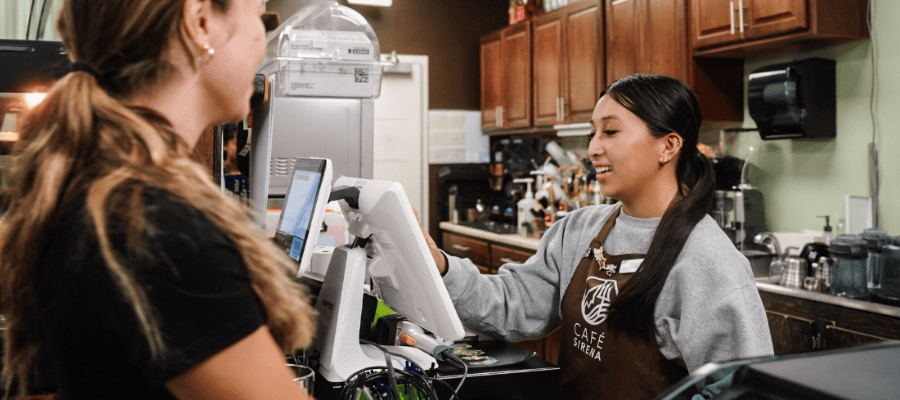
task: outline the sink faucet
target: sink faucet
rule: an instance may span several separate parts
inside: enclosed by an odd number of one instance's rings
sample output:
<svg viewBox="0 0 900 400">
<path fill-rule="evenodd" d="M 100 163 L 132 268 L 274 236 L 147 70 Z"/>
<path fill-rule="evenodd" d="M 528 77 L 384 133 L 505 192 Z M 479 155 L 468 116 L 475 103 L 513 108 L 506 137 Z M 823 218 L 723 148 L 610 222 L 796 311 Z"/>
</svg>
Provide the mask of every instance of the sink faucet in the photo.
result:
<svg viewBox="0 0 900 400">
<path fill-rule="evenodd" d="M 755 235 L 753 239 L 753 242 L 760 245 L 766 246 L 770 253 L 775 255 L 778 259 L 782 258 L 780 245 L 777 239 L 772 232 L 762 232 Z"/>
</svg>

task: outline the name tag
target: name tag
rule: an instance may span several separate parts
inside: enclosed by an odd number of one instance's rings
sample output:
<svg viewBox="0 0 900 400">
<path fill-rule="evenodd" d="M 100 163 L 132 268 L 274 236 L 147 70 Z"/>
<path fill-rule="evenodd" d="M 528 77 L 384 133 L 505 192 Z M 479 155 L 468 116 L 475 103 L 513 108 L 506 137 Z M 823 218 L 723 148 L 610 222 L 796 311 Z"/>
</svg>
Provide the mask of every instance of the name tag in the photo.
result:
<svg viewBox="0 0 900 400">
<path fill-rule="evenodd" d="M 643 260 L 644 259 L 632 259 L 628 260 L 624 260 L 622 261 L 619 269 L 619 273 L 624 274 L 630 274 L 636 272 Z"/>
</svg>

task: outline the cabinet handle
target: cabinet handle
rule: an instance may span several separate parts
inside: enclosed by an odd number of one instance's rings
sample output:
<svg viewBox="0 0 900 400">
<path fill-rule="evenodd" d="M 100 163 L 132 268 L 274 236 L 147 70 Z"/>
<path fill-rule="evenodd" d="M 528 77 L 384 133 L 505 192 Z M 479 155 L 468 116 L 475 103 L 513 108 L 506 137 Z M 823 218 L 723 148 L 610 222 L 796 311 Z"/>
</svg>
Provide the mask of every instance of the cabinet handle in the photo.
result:
<svg viewBox="0 0 900 400">
<path fill-rule="evenodd" d="M 743 10 L 744 12 L 743 0 L 739 0 L 739 9 L 738 7 L 739 13 L 740 33 L 744 33 L 744 21 Z"/>
<path fill-rule="evenodd" d="M 792 315 L 782 313 L 768 310 L 765 310 L 765 313 L 770 314 L 787 319 L 792 319 L 797 320 L 811 324 L 811 325 L 815 323 L 815 321 L 813 320 L 800 317 Z"/>
<path fill-rule="evenodd" d="M 560 102 L 561 98 L 559 97 L 558 97 L 554 100 L 556 100 L 556 121 L 560 121 L 561 120 L 560 115 L 561 117 L 560 106 Z"/>
<path fill-rule="evenodd" d="M 496 106 L 495 109 L 495 125 L 496 127 L 500 127 L 502 126 L 502 122 L 500 118 L 500 106 Z"/>
<path fill-rule="evenodd" d="M 498 122 L 499 120 L 499 126 L 503 126 L 504 112 L 504 110 L 503 106 L 499 106 L 499 117 Z"/>
<path fill-rule="evenodd" d="M 452 247 L 453 248 L 460 251 L 464 252 L 468 252 L 470 249 L 469 247 L 460 245 L 458 244 L 453 244 Z"/>
<path fill-rule="evenodd" d="M 730 14 L 731 34 L 734 35 L 735 33 L 735 21 L 734 14 L 735 16 L 734 1 L 730 2 Z"/>
<path fill-rule="evenodd" d="M 561 97 L 560 100 L 560 112 L 561 116 L 560 120 L 564 120 L 566 116 L 566 112 L 565 108 L 566 104 L 566 101 L 564 97 Z"/>
<path fill-rule="evenodd" d="M 514 260 L 507 258 L 504 257 L 500 259 L 501 262 L 505 264 L 512 263 L 517 263 L 519 262 Z"/>
<path fill-rule="evenodd" d="M 883 341 L 892 340 L 890 339 L 874 335 L 850 329 L 838 327 L 834 321 L 830 321 L 830 325 L 826 325 L 825 329 L 830 329 L 868 337 Z"/>
</svg>

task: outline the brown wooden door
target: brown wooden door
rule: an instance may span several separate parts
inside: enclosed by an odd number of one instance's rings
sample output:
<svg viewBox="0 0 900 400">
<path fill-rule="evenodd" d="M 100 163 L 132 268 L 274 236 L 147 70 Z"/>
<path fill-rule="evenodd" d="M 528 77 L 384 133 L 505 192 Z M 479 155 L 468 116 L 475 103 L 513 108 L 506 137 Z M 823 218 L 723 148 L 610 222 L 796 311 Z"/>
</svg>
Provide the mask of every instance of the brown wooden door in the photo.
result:
<svg viewBox="0 0 900 400">
<path fill-rule="evenodd" d="M 677 78 L 690 85 L 689 65 L 690 61 L 690 55 L 688 47 L 686 9 L 685 0 L 645 0 L 646 4 L 644 10 L 644 14 L 638 21 L 643 30 L 641 47 L 643 51 L 639 72 L 666 75 Z"/>
<path fill-rule="evenodd" d="M 741 5 L 738 0 L 692 0 L 690 4 L 692 11 L 693 48 L 700 48 L 729 43 L 741 40 L 743 36 L 739 30 L 738 19 L 739 15 L 737 7 Z"/>
<path fill-rule="evenodd" d="M 481 79 L 481 102 L 482 124 L 483 130 L 496 130 L 500 128 L 498 117 L 499 113 L 498 108 L 501 104 L 502 94 L 502 76 L 503 62 L 501 50 L 501 35 L 499 31 L 494 34 L 483 37 L 480 44 Z"/>
<path fill-rule="evenodd" d="M 535 19 L 533 29 L 533 92 L 534 126 L 542 126 L 558 124 L 561 120 L 560 101 L 562 97 L 563 57 L 563 10 L 557 10 L 551 13 L 543 15 Z"/>
<path fill-rule="evenodd" d="M 563 25 L 565 33 L 565 74 L 563 79 L 565 86 L 563 101 L 561 105 L 562 117 L 566 123 L 586 122 L 590 120 L 592 114 L 600 93 L 606 85 L 604 71 L 602 24 L 602 6 L 600 2 L 590 1 L 581 4 L 577 3 L 566 8 L 565 22 Z"/>
<path fill-rule="evenodd" d="M 489 244 L 482 240 L 466 236 L 459 235 L 448 232 L 443 232 L 442 236 L 443 250 L 448 254 L 461 258 L 468 258 L 481 269 L 489 265 L 490 260 L 489 255 Z"/>
<path fill-rule="evenodd" d="M 531 87 L 532 83 L 531 64 L 532 59 L 531 52 L 531 23 L 526 20 L 503 30 L 501 51 L 502 59 L 505 64 L 502 108 L 500 113 L 503 128 L 513 128 L 528 127 L 532 125 L 531 111 Z"/>
<path fill-rule="evenodd" d="M 744 15 L 747 33 L 746 38 L 753 39 L 765 37 L 808 28 L 807 0 L 742 0 L 738 3 L 744 5 Z"/>
<path fill-rule="evenodd" d="M 640 50 L 641 46 L 639 19 L 641 14 L 639 7 L 643 0 L 606 0 L 606 22 L 606 49 L 605 54 L 607 83 L 638 72 L 638 63 L 641 58 Z"/>
<path fill-rule="evenodd" d="M 767 319 L 773 342 L 774 355 L 780 355 L 810 352 L 817 348 L 817 331 L 815 321 L 809 319 L 772 311 L 766 310 Z"/>
</svg>

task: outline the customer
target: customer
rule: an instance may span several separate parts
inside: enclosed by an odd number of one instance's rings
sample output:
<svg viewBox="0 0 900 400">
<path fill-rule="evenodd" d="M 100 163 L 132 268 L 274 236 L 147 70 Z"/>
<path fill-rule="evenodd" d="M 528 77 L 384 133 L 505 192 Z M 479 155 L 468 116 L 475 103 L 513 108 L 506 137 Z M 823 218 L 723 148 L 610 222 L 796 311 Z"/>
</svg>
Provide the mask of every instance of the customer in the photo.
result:
<svg viewBox="0 0 900 400">
<path fill-rule="evenodd" d="M 61 399 L 301 399 L 306 397 L 293 382 L 284 354 L 307 345 L 314 330 L 312 312 L 302 291 L 289 277 L 290 262 L 249 220 L 247 212 L 222 193 L 204 168 L 187 158 L 202 132 L 208 127 L 241 119 L 248 113 L 254 71 L 264 55 L 263 3 L 259 0 L 141 0 L 121 1 L 65 0 L 59 12 L 57 28 L 73 62 L 72 71 L 57 82 L 44 101 L 29 115 L 14 153 L 9 187 L 11 204 L 0 227 L 0 299 L 7 322 L 3 379 L 7 391 L 14 382 L 25 388 L 38 354 L 46 355 L 56 375 L 42 378 L 56 381 Z"/>
<path fill-rule="evenodd" d="M 542 337 L 561 327 L 560 364 L 562 371 L 562 399 L 619 399 L 652 398 L 705 363 L 772 354 L 772 345 L 764 311 L 748 262 L 707 214 L 713 198 L 714 178 L 709 161 L 696 150 L 701 117 L 693 92 L 679 80 L 663 76 L 635 75 L 613 82 L 602 94 L 592 117 L 594 132 L 588 151 L 604 196 L 618 200 L 618 204 L 582 208 L 553 224 L 544 235 L 535 255 L 522 264 L 507 264 L 495 275 L 481 275 L 469 260 L 444 256 L 432 249 L 451 297 L 465 325 L 474 330 L 512 341 Z M 700 389 L 709 395 L 728 381 Z"/>
</svg>

